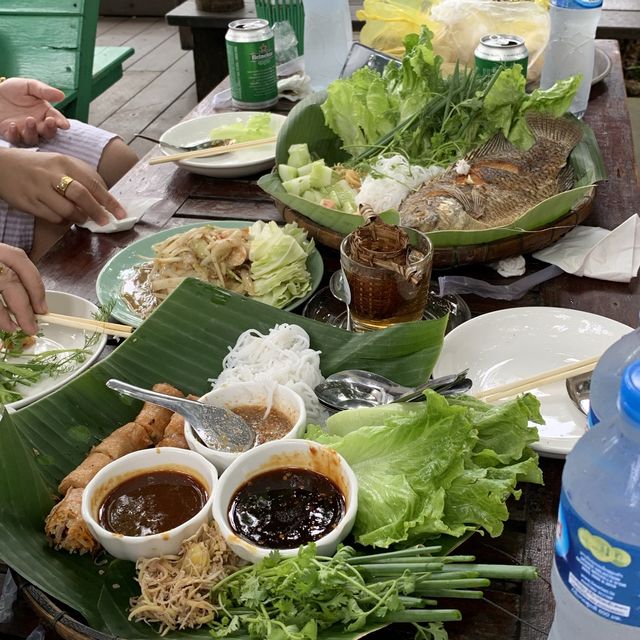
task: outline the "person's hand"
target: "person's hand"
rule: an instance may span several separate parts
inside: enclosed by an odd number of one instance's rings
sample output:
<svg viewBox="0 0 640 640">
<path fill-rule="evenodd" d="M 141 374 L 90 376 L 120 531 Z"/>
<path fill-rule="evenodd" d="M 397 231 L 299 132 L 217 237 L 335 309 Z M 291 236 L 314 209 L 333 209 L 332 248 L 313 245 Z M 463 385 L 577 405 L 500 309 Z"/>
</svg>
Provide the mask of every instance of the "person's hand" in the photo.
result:
<svg viewBox="0 0 640 640">
<path fill-rule="evenodd" d="M 127 214 L 115 197 L 109 193 L 100 175 L 83 161 L 57 153 L 47 153 L 13 148 L 0 150 L 0 197 L 15 208 L 53 223 L 70 222 L 83 223 L 89 218 L 101 225 L 107 224 L 109 220 L 108 211 L 118 219 L 125 218 Z M 62 177 L 71 179 L 65 189 L 59 189 Z"/>
<path fill-rule="evenodd" d="M 35 314 L 43 314 L 48 312 L 45 300 L 45 288 L 38 270 L 22 249 L 0 243 L 0 291 L 4 304 L 0 304 L 0 329 L 11 332 L 15 331 L 20 328 L 29 335 L 34 335 L 38 330 Z"/>
<path fill-rule="evenodd" d="M 12 144 L 36 145 L 40 137 L 50 139 L 55 135 L 58 129 L 69 129 L 69 121 L 58 111 L 49 102 L 58 102 L 64 98 L 64 93 L 37 80 L 22 78 L 9 78 L 0 84 L 0 136 Z"/>
</svg>

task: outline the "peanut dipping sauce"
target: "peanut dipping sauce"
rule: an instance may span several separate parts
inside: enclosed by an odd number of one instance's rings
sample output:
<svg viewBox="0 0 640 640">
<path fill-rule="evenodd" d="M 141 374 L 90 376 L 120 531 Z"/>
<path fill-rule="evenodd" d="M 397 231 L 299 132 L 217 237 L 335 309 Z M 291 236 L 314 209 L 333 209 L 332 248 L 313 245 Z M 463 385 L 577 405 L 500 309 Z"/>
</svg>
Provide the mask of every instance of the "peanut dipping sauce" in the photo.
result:
<svg viewBox="0 0 640 640">
<path fill-rule="evenodd" d="M 104 499 L 98 511 L 98 522 L 103 528 L 114 533 L 130 536 L 146 536 L 168 531 L 182 524 L 197 514 L 206 504 L 208 497 L 205 487 L 191 475 L 178 471 L 159 469 L 146 471 L 128 478 L 113 488 Z"/>
<path fill-rule="evenodd" d="M 281 411 L 272 405 L 268 415 L 264 417 L 266 407 L 258 405 L 243 405 L 235 407 L 229 409 L 241 417 L 253 428 L 256 433 L 256 439 L 254 446 L 262 444 L 265 442 L 279 439 L 285 436 L 292 429 L 293 424 L 289 418 Z"/>
</svg>

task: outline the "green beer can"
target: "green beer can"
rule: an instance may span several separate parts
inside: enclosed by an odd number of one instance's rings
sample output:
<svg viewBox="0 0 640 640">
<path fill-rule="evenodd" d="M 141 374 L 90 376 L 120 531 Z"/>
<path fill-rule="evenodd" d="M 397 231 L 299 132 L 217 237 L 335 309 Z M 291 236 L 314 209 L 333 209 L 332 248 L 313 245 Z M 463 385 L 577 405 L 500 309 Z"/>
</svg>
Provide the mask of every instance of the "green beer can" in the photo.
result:
<svg viewBox="0 0 640 640">
<path fill-rule="evenodd" d="M 474 52 L 475 58 L 475 67 L 479 74 L 486 75 L 492 75 L 499 67 L 510 67 L 516 64 L 520 64 L 523 75 L 527 77 L 528 51 L 521 36 L 507 34 L 494 34 L 483 36 Z"/>
<path fill-rule="evenodd" d="M 263 109 L 276 105 L 278 98 L 276 64 L 273 32 L 267 20 L 247 18 L 234 21 L 230 23 L 225 37 L 230 79 L 232 102 L 234 106 L 243 109 Z"/>
</svg>

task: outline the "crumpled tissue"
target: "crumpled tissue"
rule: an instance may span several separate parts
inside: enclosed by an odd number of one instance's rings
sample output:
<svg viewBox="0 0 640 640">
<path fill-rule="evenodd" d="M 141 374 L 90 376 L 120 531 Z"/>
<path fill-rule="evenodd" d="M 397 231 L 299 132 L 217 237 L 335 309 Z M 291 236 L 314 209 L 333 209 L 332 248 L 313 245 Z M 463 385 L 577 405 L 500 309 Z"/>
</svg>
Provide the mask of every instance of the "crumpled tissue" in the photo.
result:
<svg viewBox="0 0 640 640">
<path fill-rule="evenodd" d="M 304 61 L 303 57 L 298 57 L 282 64 L 277 67 L 277 84 L 279 97 L 287 99 L 291 101 L 298 101 L 312 93 L 309 76 L 304 73 Z M 213 98 L 212 104 L 215 109 L 228 108 L 232 106 L 230 88 L 216 94 Z"/>
<path fill-rule="evenodd" d="M 640 216 L 632 215 L 627 220 L 611 231 L 598 227 L 577 226 L 556 243 L 533 254 L 536 259 L 556 265 L 569 274 L 616 282 L 628 282 L 637 275 L 640 264 Z"/>
<path fill-rule="evenodd" d="M 131 201 L 121 203 L 127 212 L 127 217 L 120 220 L 116 219 L 112 214 L 105 210 L 110 220 L 106 225 L 102 226 L 90 219 L 83 223 L 76 225 L 95 233 L 112 233 L 129 230 L 139 221 L 147 210 L 162 199 L 157 197 L 142 197 L 129 200 Z"/>
</svg>

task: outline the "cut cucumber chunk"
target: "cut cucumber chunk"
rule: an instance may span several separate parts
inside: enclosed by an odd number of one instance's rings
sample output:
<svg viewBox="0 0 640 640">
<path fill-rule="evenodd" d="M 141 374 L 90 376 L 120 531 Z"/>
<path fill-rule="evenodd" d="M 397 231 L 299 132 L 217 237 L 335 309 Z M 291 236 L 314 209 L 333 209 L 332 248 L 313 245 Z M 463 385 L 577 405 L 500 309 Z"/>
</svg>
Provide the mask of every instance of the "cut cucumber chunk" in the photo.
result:
<svg viewBox="0 0 640 640">
<path fill-rule="evenodd" d="M 284 164 L 278 164 L 278 174 L 282 182 L 284 182 L 292 179 L 298 177 L 299 173 L 297 168 Z"/>
<path fill-rule="evenodd" d="M 306 142 L 301 144 L 294 144 L 289 147 L 289 152 L 288 165 L 298 168 L 311 163 L 311 157 Z"/>
<path fill-rule="evenodd" d="M 314 188 L 321 188 L 330 186 L 332 182 L 333 172 L 330 167 L 325 166 L 324 163 L 320 164 L 314 164 L 309 175 L 310 176 L 311 186 Z"/>
<path fill-rule="evenodd" d="M 309 190 L 310 186 L 310 180 L 309 176 L 301 176 L 288 180 L 282 183 L 285 190 L 292 195 L 301 196 L 305 191 Z"/>
</svg>

